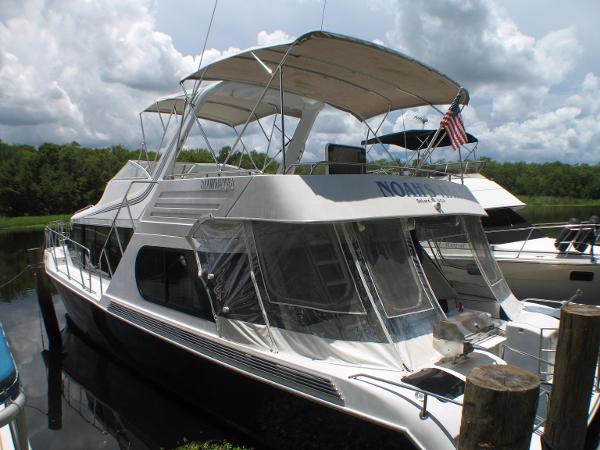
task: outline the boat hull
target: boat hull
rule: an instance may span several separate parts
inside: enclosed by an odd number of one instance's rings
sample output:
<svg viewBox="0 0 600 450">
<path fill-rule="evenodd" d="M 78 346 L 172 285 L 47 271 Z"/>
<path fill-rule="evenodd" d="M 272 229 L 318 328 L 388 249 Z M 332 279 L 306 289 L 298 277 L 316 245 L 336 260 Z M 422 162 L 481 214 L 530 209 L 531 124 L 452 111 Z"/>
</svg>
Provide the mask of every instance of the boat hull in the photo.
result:
<svg viewBox="0 0 600 450">
<path fill-rule="evenodd" d="M 89 340 L 149 380 L 160 384 L 182 400 L 201 408 L 263 445 L 274 448 L 333 449 L 350 449 L 389 448 L 404 449 L 415 448 L 409 439 L 400 432 L 379 426 L 339 410 L 331 408 L 231 370 L 146 332 L 111 314 L 102 308 L 55 281 L 56 286 L 64 302 L 71 323 Z"/>
<path fill-rule="evenodd" d="M 540 261 L 521 259 L 496 259 L 513 293 L 518 299 L 533 298 L 539 298 L 555 300 L 566 300 L 572 298 L 578 289 L 582 292 L 574 301 L 585 304 L 600 305 L 600 264 L 582 264 L 563 262 L 554 263 L 547 261 Z"/>
</svg>

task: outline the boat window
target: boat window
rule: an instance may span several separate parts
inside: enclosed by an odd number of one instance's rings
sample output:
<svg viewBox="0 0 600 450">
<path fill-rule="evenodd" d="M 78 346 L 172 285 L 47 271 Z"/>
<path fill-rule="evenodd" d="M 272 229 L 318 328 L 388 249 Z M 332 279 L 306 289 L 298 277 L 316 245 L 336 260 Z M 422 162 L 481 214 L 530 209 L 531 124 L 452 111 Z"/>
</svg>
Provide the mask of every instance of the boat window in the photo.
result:
<svg viewBox="0 0 600 450">
<path fill-rule="evenodd" d="M 82 245 L 90 250 L 89 257 L 92 261 L 88 261 L 88 255 L 81 247 L 73 246 L 72 253 L 77 263 L 86 266 L 90 263 L 95 267 L 100 267 L 100 261 L 103 248 L 106 246 L 105 251 L 106 256 L 102 256 L 102 271 L 108 274 L 115 272 L 122 256 L 121 250 L 125 251 L 133 233 L 132 228 L 117 227 L 111 232 L 111 227 L 77 224 L 73 224 L 71 235 L 72 240 Z M 110 237 L 107 241 L 110 232 Z"/>
<path fill-rule="evenodd" d="M 472 250 L 482 274 L 486 279 L 496 298 L 501 301 L 507 298 L 511 293 L 498 264 L 492 255 L 488 241 L 487 241 L 479 218 L 475 216 L 463 216 L 461 220 Z"/>
<path fill-rule="evenodd" d="M 145 300 L 171 308 L 209 320 L 214 321 L 206 293 L 198 286 L 196 272 L 196 262 L 192 251 L 188 250 L 171 249 L 147 246 L 140 249 L 136 262 L 136 279 L 139 292 Z"/>
<path fill-rule="evenodd" d="M 376 314 L 368 299 L 364 284 L 355 281 L 361 279 L 354 264 L 350 250 L 337 226 L 329 224 L 295 224 L 252 222 L 253 249 L 258 255 L 258 260 L 254 262 L 256 277 L 263 282 L 258 286 L 264 294 L 264 304 L 271 326 L 329 339 L 370 342 L 388 342 Z"/>
<path fill-rule="evenodd" d="M 257 324 L 265 324 L 264 318 L 252 279 L 249 258 L 245 238 L 244 224 L 238 222 L 208 221 L 201 225 L 195 235 L 202 273 L 202 278 L 210 294 L 216 314 L 231 319 L 240 320 Z"/>
<path fill-rule="evenodd" d="M 510 295 L 510 291 L 496 262 L 492 256 L 478 217 L 473 216 L 465 217 L 452 216 L 438 219 L 419 219 L 416 223 L 416 232 L 418 241 L 459 297 L 471 297 L 504 300 Z"/>
<path fill-rule="evenodd" d="M 331 312 L 364 313 L 364 309 L 358 298 L 354 283 L 349 274 L 334 228 L 330 225 L 319 225 L 297 226 L 285 224 L 273 224 L 257 223 L 254 229 L 258 249 L 264 264 L 264 275 L 270 295 L 270 302 L 299 306 Z"/>
<path fill-rule="evenodd" d="M 417 275 L 414 264 L 411 260 L 400 222 L 396 220 L 386 220 L 355 223 L 354 228 L 357 235 L 361 250 L 369 267 L 370 272 L 387 316 L 392 317 L 432 309 L 432 305 L 427 298 Z"/>
</svg>

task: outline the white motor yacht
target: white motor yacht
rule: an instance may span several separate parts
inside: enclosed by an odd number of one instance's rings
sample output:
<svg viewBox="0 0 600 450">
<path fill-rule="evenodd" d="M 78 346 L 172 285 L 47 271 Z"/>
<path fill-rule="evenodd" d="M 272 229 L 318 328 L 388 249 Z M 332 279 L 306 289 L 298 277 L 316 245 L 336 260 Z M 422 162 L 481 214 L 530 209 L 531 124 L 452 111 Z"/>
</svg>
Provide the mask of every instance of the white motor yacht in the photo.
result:
<svg viewBox="0 0 600 450">
<path fill-rule="evenodd" d="M 159 118 L 165 132 L 160 146 L 146 153 L 151 161 L 131 161 L 109 182 L 99 203 L 75 214 L 69 224 L 55 224 L 47 229 L 46 270 L 61 294 L 72 323 L 90 339 L 142 373 L 187 398 L 198 398 L 226 420 L 273 448 L 392 448 L 455 449 L 458 443 L 465 377 L 474 367 L 511 363 L 537 373 L 543 384 L 530 448 L 540 448 L 558 321 L 556 308 L 519 302 L 508 287 L 490 251 L 479 219 L 486 214 L 467 187 L 433 177 L 386 174 L 366 163 L 365 148 L 328 144 L 326 161 L 304 165 L 300 161 L 317 116 L 325 108 L 347 113 L 373 133 L 369 120 L 403 108 L 451 103 L 460 90 L 464 104 L 469 94 L 445 75 L 397 52 L 369 42 L 325 32 L 311 32 L 290 43 L 249 50 L 202 67 L 184 80 L 185 94 L 159 100 L 145 111 Z M 177 161 L 189 138 L 205 138 L 207 147 L 218 125 L 234 130 L 229 158 L 209 164 Z M 250 154 L 246 132 L 252 127 L 268 141 L 264 148 L 282 157 L 279 173 L 266 174 L 267 163 L 241 167 Z M 598 407 L 598 392 L 590 395 L 590 422 Z"/>
</svg>

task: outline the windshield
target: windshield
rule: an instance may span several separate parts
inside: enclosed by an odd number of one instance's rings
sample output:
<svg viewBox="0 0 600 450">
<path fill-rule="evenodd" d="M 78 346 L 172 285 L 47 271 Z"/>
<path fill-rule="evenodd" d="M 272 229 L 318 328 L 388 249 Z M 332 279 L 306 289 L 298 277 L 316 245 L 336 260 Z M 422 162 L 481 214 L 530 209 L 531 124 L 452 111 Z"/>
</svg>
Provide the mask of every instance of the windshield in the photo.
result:
<svg viewBox="0 0 600 450">
<path fill-rule="evenodd" d="M 309 224 L 305 225 L 278 223 L 254 222 L 252 228 L 266 295 L 264 305 L 272 326 L 327 338 L 355 341 L 384 342 L 385 336 L 363 286 L 358 281 L 358 277 L 346 244 L 337 227 L 331 224 Z"/>
<path fill-rule="evenodd" d="M 478 217 L 470 216 L 432 219 L 419 219 L 416 224 L 417 238 L 421 246 L 426 252 L 425 256 L 441 274 L 449 289 L 453 290 L 458 299 L 478 298 L 501 302 L 512 295 L 496 262 L 492 256 Z M 438 297 L 445 297 L 438 294 Z"/>
<path fill-rule="evenodd" d="M 293 226 L 260 224 L 255 227 L 255 236 L 260 243 L 258 247 L 264 263 L 265 280 L 270 293 L 270 302 L 299 306 L 331 312 L 364 313 L 364 309 L 359 299 L 355 286 L 343 257 L 336 233 L 332 225 Z"/>
<path fill-rule="evenodd" d="M 415 266 L 411 260 L 406 240 L 403 234 L 401 221 L 396 220 L 355 223 L 355 227 L 362 252 L 365 258 L 387 317 L 391 318 L 406 314 L 424 311 L 432 308 L 431 302 L 426 298 L 425 293 L 416 273 Z"/>
</svg>

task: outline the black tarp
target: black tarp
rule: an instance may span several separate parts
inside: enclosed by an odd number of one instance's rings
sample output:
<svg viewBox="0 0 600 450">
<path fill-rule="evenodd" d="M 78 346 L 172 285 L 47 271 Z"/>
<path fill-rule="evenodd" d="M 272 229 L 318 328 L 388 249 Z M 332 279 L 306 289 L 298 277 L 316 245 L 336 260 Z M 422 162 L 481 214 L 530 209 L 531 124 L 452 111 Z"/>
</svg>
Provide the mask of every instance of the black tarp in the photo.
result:
<svg viewBox="0 0 600 450">
<path fill-rule="evenodd" d="M 393 133 L 374 138 L 361 142 L 362 145 L 369 144 L 375 144 L 380 143 L 400 146 L 412 150 L 418 150 L 426 148 L 437 130 L 408 130 L 405 131 Z M 446 133 L 437 146 L 440 147 L 450 146 L 451 142 L 449 137 Z M 467 132 L 468 143 L 473 143 L 478 142 L 477 138 Z M 438 140 L 443 133 L 443 130 L 438 136 Z"/>
</svg>

